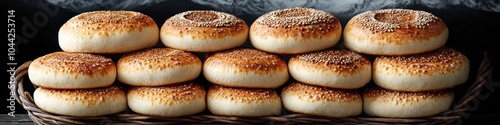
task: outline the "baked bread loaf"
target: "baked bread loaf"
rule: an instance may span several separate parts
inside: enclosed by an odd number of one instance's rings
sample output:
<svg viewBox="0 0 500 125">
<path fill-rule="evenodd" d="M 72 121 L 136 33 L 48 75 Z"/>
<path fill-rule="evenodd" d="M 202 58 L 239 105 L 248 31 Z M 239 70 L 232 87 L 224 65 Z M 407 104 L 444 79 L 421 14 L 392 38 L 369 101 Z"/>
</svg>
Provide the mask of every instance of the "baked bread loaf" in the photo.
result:
<svg viewBox="0 0 500 125">
<path fill-rule="evenodd" d="M 406 91 L 415 92 L 444 89 L 449 88 L 465 83 L 468 79 L 470 67 L 470 63 L 467 57 L 461 53 L 449 47 L 442 47 L 440 49 L 425 53 L 401 56 L 378 56 L 373 63 L 373 75 L 372 77 L 375 84 L 386 89 L 397 91 Z"/>
<path fill-rule="evenodd" d="M 161 28 L 160 37 L 163 44 L 168 47 L 189 51 L 198 52 L 212 52 L 235 48 L 244 44 L 247 40 L 249 27 L 245 22 L 237 17 L 227 13 L 208 10 L 192 10 L 177 14 L 166 20 Z"/>
<path fill-rule="evenodd" d="M 384 9 L 378 10 L 367 11 L 359 14 L 350 19 L 346 25 L 343 34 L 343 40 L 346 47 L 358 53 L 376 55 L 401 55 L 416 54 L 431 51 L 439 48 L 445 45 L 448 37 L 448 29 L 443 20 L 432 14 L 424 11 L 405 9 Z"/>
<path fill-rule="evenodd" d="M 212 85 L 209 89 L 207 95 L 207 106 L 210 112 L 216 115 L 232 116 L 251 117 L 265 116 L 280 115 L 282 110 L 282 105 L 280 97 L 274 89 L 242 88 L 227 87 L 216 85 Z"/>
<path fill-rule="evenodd" d="M 117 63 L 117 79 L 121 82 L 129 85 L 136 86 L 158 86 L 179 83 L 193 80 L 197 78 L 201 72 L 202 68 L 202 63 L 198 56 L 192 53 L 181 50 L 170 48 L 152 48 L 134 52 L 125 55 L 120 58 Z"/>
<path fill-rule="evenodd" d="M 113 85 L 101 88 L 83 89 L 50 89 L 39 87 L 35 90 L 33 96 L 36 106 L 45 111 L 56 114 L 70 116 L 83 117 L 100 116 L 113 114 L 125 111 L 128 107 L 127 106 L 126 92 L 120 87 Z"/>
<path fill-rule="evenodd" d="M 28 71 L 28 75 L 31 82 L 35 85 L 40 87 L 56 89 L 82 89 L 89 88 L 104 87 L 109 86 L 113 84 L 116 78 L 116 65 L 111 58 L 104 56 L 99 55 L 82 53 L 62 52 L 53 52 L 37 58 L 29 65 Z"/>
<path fill-rule="evenodd" d="M 284 84 L 289 78 L 288 68 L 287 67 L 286 62 L 277 55 L 268 53 L 260 50 L 249 48 L 238 48 L 234 49 L 228 50 L 213 53 L 208 55 L 203 65 L 203 75 L 209 82 L 220 85 L 231 87 L 258 88 L 276 88 Z"/>
<path fill-rule="evenodd" d="M 295 82 L 288 85 L 282 90 L 281 95 L 282 101 L 284 108 L 290 111 L 305 114 L 322 116 L 333 117 L 343 117 L 356 116 L 362 113 L 362 106 L 363 104 L 361 95 L 355 90 L 337 89 L 325 87 L 310 85 L 298 82 Z"/>
<path fill-rule="evenodd" d="M 68 20 L 64 25 L 60 27 L 58 38 L 59 45 L 63 51 L 70 52 L 79 52 L 90 53 L 109 54 L 124 53 L 138 50 L 151 47 L 158 43 L 159 39 L 159 28 L 152 18 L 139 12 L 131 11 L 92 11 L 79 14 Z"/>
<path fill-rule="evenodd" d="M 152 87 L 131 87 L 127 94 L 127 98 L 128 104 L 131 110 L 137 113 L 147 115 L 166 117 L 174 117 L 195 114 L 204 111 L 206 108 L 206 92 L 204 88 L 199 84 L 191 82 L 184 83 L 180 83 L 171 85 Z"/>
<path fill-rule="evenodd" d="M 371 116 L 383 117 L 400 118 L 411 118 L 431 116 L 438 114 L 449 109 L 454 99 L 454 94 L 452 90 L 446 89 L 434 91 L 416 92 L 409 92 L 393 91 L 385 89 L 375 86 L 376 87 L 368 88 L 363 94 L 363 109 L 365 113 Z"/>
<path fill-rule="evenodd" d="M 251 43 L 255 48 L 268 52 L 280 54 L 295 54 L 309 52 L 326 49 L 327 48 L 332 47 L 337 44 L 341 37 L 342 27 L 338 19 L 333 15 L 327 12 L 311 8 L 294 7 L 296 8 L 292 8 L 282 9 L 273 11 L 261 16 L 254 21 L 250 28 L 249 38 Z"/>
<path fill-rule="evenodd" d="M 372 74 L 371 62 L 365 57 L 352 51 L 343 49 L 344 50 L 336 49 L 329 49 L 327 50 L 319 51 L 295 55 L 290 58 L 288 64 L 289 71 L 291 75 L 294 79 L 303 83 L 307 84 L 330 87 L 332 88 L 349 89 L 356 89 L 362 87 L 369 82 L 370 82 Z"/>
</svg>

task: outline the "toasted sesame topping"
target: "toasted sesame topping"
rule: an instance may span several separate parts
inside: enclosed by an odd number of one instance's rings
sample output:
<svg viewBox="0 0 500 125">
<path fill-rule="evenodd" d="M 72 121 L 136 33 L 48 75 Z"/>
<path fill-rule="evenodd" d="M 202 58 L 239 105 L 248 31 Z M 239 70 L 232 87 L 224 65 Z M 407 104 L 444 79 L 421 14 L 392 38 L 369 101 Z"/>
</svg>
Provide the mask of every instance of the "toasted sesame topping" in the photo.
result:
<svg viewBox="0 0 500 125">
<path fill-rule="evenodd" d="M 271 89 L 264 89 L 248 88 L 244 88 L 226 87 L 214 84 L 209 88 L 208 93 L 210 94 L 209 97 L 210 97 L 235 101 L 246 103 L 263 102 L 276 99 L 280 99 L 280 97 L 276 92 L 275 90 Z"/>
<path fill-rule="evenodd" d="M 99 55 L 90 54 L 82 53 L 60 52 L 55 52 L 43 56 L 36 59 L 34 61 L 31 65 L 39 67 L 43 67 L 46 69 L 54 70 L 58 71 L 62 73 L 66 73 L 73 74 L 73 73 L 90 75 L 91 76 L 95 74 L 105 74 L 109 72 L 109 68 L 116 68 L 115 64 L 111 58 Z"/>
<path fill-rule="evenodd" d="M 112 33 L 120 31 L 127 32 L 135 30 L 142 30 L 142 28 L 156 26 L 155 21 L 150 17 L 144 14 L 138 12 L 130 11 L 93 11 L 91 12 L 82 13 L 78 15 L 73 17 L 64 24 L 64 27 L 67 27 L 75 29 L 87 29 L 88 33 L 93 33 L 97 31 L 103 31 L 101 32 L 97 32 L 101 35 L 112 35 Z"/>
<path fill-rule="evenodd" d="M 354 52 L 350 50 L 343 50 L 332 49 L 328 50 L 314 52 L 296 55 L 291 58 L 298 58 L 299 60 L 313 64 L 319 64 L 329 68 L 335 68 L 336 70 L 345 71 L 343 70 L 349 71 L 353 71 L 358 68 L 361 68 L 363 64 L 364 65 L 366 64 L 370 64 L 369 60 L 364 57 L 361 55 Z"/>
<path fill-rule="evenodd" d="M 221 64 L 221 66 L 226 65 L 238 67 L 242 70 L 247 71 L 253 71 L 257 73 L 266 73 L 270 71 L 281 70 L 286 70 L 287 68 L 285 61 L 280 58 L 279 56 L 255 49 L 247 48 L 236 48 L 238 49 L 233 49 L 214 53 L 208 56 L 205 62 L 206 63 Z"/>
<path fill-rule="evenodd" d="M 181 83 L 164 86 L 152 87 L 133 87 L 128 91 L 129 96 L 141 97 L 145 100 L 149 100 L 153 103 L 167 104 L 171 105 L 175 103 L 183 102 L 199 98 L 204 98 L 206 95 L 206 91 L 200 84 L 189 82 L 185 83 Z"/>
<path fill-rule="evenodd" d="M 116 96 L 123 96 L 124 99 L 125 97 L 125 91 L 120 87 L 116 86 L 111 86 L 102 88 L 82 89 L 53 89 L 39 88 L 39 90 L 37 90 L 52 96 L 54 96 L 63 100 L 70 102 L 78 102 L 89 105 L 97 105 L 103 103 L 107 101 L 114 101 L 110 99 L 116 98 Z"/>
<path fill-rule="evenodd" d="M 244 21 L 230 14 L 221 12 L 206 10 L 191 10 L 193 11 L 188 11 L 177 14 L 167 20 L 168 24 L 166 25 L 178 26 L 199 27 L 241 27 L 241 25 L 246 24 Z"/>
<path fill-rule="evenodd" d="M 448 47 L 444 47 L 430 52 L 424 53 L 411 55 L 397 56 L 381 56 L 376 58 L 376 62 L 380 61 L 387 62 L 391 62 L 388 64 L 394 67 L 405 67 L 405 68 L 409 74 L 428 74 L 436 72 L 443 73 L 447 73 L 452 72 L 461 67 L 465 64 L 469 64 L 467 57 L 461 53 L 455 50 Z M 388 67 L 384 69 L 390 69 Z"/>
<path fill-rule="evenodd" d="M 383 9 L 381 10 L 376 10 L 364 12 L 355 16 L 357 20 L 356 21 L 366 28 L 373 32 L 394 32 L 395 29 L 404 28 L 417 28 L 422 29 L 426 28 L 429 24 L 439 19 L 437 17 L 430 13 L 423 11 L 404 9 Z"/>
<path fill-rule="evenodd" d="M 290 28 L 296 26 L 301 26 L 321 24 L 329 24 L 338 23 L 338 19 L 331 14 L 327 12 L 315 9 L 310 8 L 306 8 L 297 7 L 293 8 L 282 9 L 270 12 L 262 16 L 255 20 L 258 24 L 267 26 L 275 28 Z"/>
<path fill-rule="evenodd" d="M 127 66 L 131 68 L 146 69 L 157 69 L 162 70 L 168 68 L 173 68 L 176 66 L 180 66 L 197 64 L 201 65 L 201 60 L 194 54 L 181 50 L 170 48 L 153 48 L 140 51 L 127 54 L 122 57 L 118 62 L 119 67 L 126 65 L 134 65 L 132 66 Z"/>
<path fill-rule="evenodd" d="M 297 96 L 301 99 L 313 101 L 326 101 L 343 102 L 359 100 L 361 100 L 361 95 L 354 89 L 338 89 L 326 87 L 311 85 L 298 82 L 294 82 L 285 87 L 281 92 L 285 92 L 293 94 Z"/>
<path fill-rule="evenodd" d="M 454 96 L 454 94 L 452 90 L 446 89 L 434 91 L 416 92 L 410 92 L 394 91 L 388 90 L 377 86 L 375 87 L 367 88 L 365 92 L 363 93 L 363 97 L 368 98 L 374 98 L 381 99 L 385 102 L 391 102 L 395 101 L 397 103 L 395 104 L 406 103 L 417 103 L 422 100 L 439 98 L 447 96 Z"/>
</svg>

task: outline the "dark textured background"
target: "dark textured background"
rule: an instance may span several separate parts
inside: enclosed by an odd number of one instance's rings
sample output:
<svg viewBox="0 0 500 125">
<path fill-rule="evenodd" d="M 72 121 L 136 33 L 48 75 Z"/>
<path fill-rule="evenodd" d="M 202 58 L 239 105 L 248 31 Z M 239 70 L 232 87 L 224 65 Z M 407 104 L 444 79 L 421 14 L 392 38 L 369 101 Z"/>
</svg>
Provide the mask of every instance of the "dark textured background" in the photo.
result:
<svg viewBox="0 0 500 125">
<path fill-rule="evenodd" d="M 422 5 L 417 3 L 388 5 L 379 7 L 380 8 L 403 8 L 423 10 L 430 12 L 444 20 L 448 27 L 450 32 L 449 38 L 446 45 L 464 53 L 471 61 L 471 70 L 469 80 L 466 84 L 458 86 L 454 89 L 457 94 L 460 98 L 476 75 L 478 67 L 486 51 L 492 58 L 492 62 L 497 68 L 500 57 L 499 51 L 500 33 L 500 15 L 498 1 L 485 1 L 489 4 L 473 4 L 474 6 L 467 4 L 451 4 L 444 7 L 426 5 Z M 70 18 L 80 13 L 78 10 L 73 10 L 56 6 L 42 0 L 38 0 L 26 1 L 2 1 L 1 5 L 3 9 L 2 16 L 6 17 L 6 9 L 15 9 L 16 31 L 18 41 L 17 45 L 16 62 L 20 65 L 27 61 L 33 60 L 38 57 L 56 51 L 61 51 L 57 43 L 57 33 L 60 26 Z M 256 7 L 261 7 L 262 12 L 252 11 L 251 9 L 247 11 L 238 11 L 217 7 L 217 5 L 202 2 L 198 0 L 194 0 L 195 2 L 184 0 L 180 1 L 168 0 L 161 2 L 155 2 L 136 7 L 125 6 L 124 8 L 117 7 L 113 8 L 108 5 L 91 6 L 89 10 L 80 9 L 80 11 L 84 11 L 104 9 L 124 9 L 138 11 L 151 16 L 160 27 L 166 19 L 178 13 L 190 10 L 219 10 L 228 12 L 236 15 L 244 20 L 249 25 L 259 16 L 259 14 L 270 8 L 262 7 L 266 4 L 253 5 L 253 10 Z M 489 84 L 492 88 L 483 92 L 485 98 L 477 99 L 478 103 L 470 104 L 471 116 L 466 119 L 469 122 L 477 123 L 500 122 L 496 117 L 500 117 L 500 91 L 500 82 L 498 70 L 496 70 Z M 352 16 L 365 10 L 339 10 L 331 13 L 338 17 L 343 27 Z M 46 24 L 32 24 L 37 28 L 31 29 L 24 29 L 22 28 L 30 23 L 43 21 L 44 19 L 48 19 Z M 2 99 L 7 99 L 10 91 L 5 84 L 2 93 Z M 51 13 L 44 10 L 42 5 L 46 4 L 51 9 L 57 8 L 57 13 Z M 244 1 L 227 7 L 238 8 L 238 6 L 245 6 Z M 26 113 L 20 105 L 16 109 L 16 114 Z M 5 114 L 7 114 L 8 109 L 4 106 L 0 110 Z M 307 4 L 303 6 L 320 7 L 325 7 Z M 85 7 L 84 5 L 78 4 L 73 7 Z M 109 55 L 116 59 L 120 55 Z M 251 47 L 248 41 L 244 46 Z M 156 47 L 163 46 L 160 41 Z M 3 100 L 2 105 L 9 103 Z M 482 118 L 490 120 L 489 121 L 481 120 Z M 28 90 L 32 92 L 29 87 L 27 86 Z M 478 105 L 478 109 L 473 107 Z M 340 44 L 334 47 L 340 47 Z M 197 4 L 203 3 L 207 5 Z M 249 9 L 244 7 L 241 9 Z M 48 18 L 39 15 L 44 15 Z"/>
</svg>

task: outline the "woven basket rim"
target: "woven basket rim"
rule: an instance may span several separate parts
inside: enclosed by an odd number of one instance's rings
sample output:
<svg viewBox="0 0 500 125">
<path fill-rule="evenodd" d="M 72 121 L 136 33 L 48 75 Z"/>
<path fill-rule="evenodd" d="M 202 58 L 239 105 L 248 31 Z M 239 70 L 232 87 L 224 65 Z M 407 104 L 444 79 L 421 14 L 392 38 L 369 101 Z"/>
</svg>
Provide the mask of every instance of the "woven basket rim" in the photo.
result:
<svg viewBox="0 0 500 125">
<path fill-rule="evenodd" d="M 289 113 L 277 116 L 253 117 L 245 117 L 223 116 L 202 113 L 193 115 L 177 117 L 162 117 L 150 116 L 133 113 L 122 113 L 104 116 L 94 117 L 75 117 L 52 114 L 44 111 L 37 107 L 30 92 L 24 90 L 23 78 L 28 72 L 28 68 L 32 61 L 27 61 L 17 68 L 15 72 L 17 93 L 14 95 L 18 103 L 27 111 L 28 115 L 35 124 L 96 124 L 119 123 L 155 124 L 173 124 L 180 123 L 184 124 L 188 123 L 197 124 L 278 124 L 309 124 L 313 123 L 358 124 L 451 124 L 461 119 L 468 111 L 466 105 L 479 95 L 484 86 L 487 82 L 487 78 L 492 75 L 493 69 L 489 55 L 485 51 L 485 53 L 473 82 L 468 89 L 468 90 L 458 102 L 454 104 L 446 111 L 433 116 L 416 118 L 387 118 L 366 116 L 362 115 L 353 117 L 339 118 L 327 117 L 310 115 L 293 113 Z"/>
</svg>

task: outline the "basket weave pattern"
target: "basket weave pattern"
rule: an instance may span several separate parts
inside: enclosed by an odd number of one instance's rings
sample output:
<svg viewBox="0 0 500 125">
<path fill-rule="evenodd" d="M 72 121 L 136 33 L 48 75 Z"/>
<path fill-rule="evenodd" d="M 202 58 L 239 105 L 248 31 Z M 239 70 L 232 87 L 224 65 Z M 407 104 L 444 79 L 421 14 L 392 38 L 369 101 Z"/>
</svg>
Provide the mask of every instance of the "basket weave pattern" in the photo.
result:
<svg viewBox="0 0 500 125">
<path fill-rule="evenodd" d="M 161 117 L 149 116 L 133 113 L 123 113 L 105 116 L 95 117 L 75 117 L 52 114 L 42 110 L 35 104 L 30 92 L 24 90 L 23 79 L 28 74 L 28 68 L 31 63 L 31 61 L 26 62 L 17 69 L 15 73 L 17 86 L 16 89 L 15 97 L 18 103 L 22 105 L 35 124 L 97 124 L 120 123 L 153 124 L 239 124 L 323 124 L 451 124 L 456 122 L 468 113 L 467 104 L 479 95 L 484 86 L 487 82 L 487 78 L 492 75 L 493 69 L 489 57 L 485 52 L 485 56 L 481 63 L 472 83 L 464 83 L 470 86 L 462 98 L 458 98 L 459 100 L 457 103 L 453 104 L 451 108 L 444 112 L 434 116 L 418 118 L 388 118 L 372 117 L 363 115 L 354 117 L 340 118 L 336 118 L 316 116 L 292 113 L 286 113 L 279 116 L 253 117 L 242 117 L 220 116 L 204 113 L 194 115 L 178 117 Z"/>
</svg>

